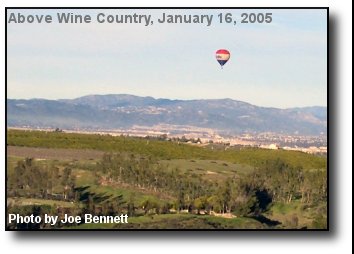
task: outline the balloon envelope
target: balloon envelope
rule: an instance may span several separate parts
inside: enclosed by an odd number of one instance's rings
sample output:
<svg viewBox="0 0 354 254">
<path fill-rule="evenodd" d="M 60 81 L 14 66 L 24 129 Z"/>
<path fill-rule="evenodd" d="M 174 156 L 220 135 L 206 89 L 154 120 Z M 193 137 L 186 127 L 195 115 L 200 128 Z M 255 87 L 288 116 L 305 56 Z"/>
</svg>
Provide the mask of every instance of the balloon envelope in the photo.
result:
<svg viewBox="0 0 354 254">
<path fill-rule="evenodd" d="M 230 58 L 230 52 L 228 50 L 224 49 L 220 49 L 216 51 L 216 58 L 220 65 L 223 66 Z"/>
</svg>

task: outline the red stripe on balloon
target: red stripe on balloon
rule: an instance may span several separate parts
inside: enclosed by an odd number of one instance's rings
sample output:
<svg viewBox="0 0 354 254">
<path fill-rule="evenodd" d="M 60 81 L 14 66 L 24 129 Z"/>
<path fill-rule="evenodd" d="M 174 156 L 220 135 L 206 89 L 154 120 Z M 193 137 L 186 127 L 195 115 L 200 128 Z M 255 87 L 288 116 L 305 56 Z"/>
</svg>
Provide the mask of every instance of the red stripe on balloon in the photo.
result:
<svg viewBox="0 0 354 254">
<path fill-rule="evenodd" d="M 230 54 L 230 52 L 229 51 L 224 49 L 219 49 L 221 50 L 217 50 L 216 53 L 217 54 Z"/>
</svg>

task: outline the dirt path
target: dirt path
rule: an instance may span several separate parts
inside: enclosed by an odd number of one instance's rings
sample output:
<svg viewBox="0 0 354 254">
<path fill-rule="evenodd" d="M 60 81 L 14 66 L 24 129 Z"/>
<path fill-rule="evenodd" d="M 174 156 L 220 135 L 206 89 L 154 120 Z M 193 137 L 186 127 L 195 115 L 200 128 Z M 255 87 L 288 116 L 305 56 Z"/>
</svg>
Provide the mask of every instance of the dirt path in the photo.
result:
<svg viewBox="0 0 354 254">
<path fill-rule="evenodd" d="M 85 159 L 83 160 L 97 159 L 101 158 L 104 152 L 95 150 L 73 149 L 46 148 L 21 147 L 17 146 L 7 146 L 7 156 L 28 157 L 39 159 L 50 159 L 67 160 L 71 160 L 75 159 L 78 160 Z"/>
</svg>

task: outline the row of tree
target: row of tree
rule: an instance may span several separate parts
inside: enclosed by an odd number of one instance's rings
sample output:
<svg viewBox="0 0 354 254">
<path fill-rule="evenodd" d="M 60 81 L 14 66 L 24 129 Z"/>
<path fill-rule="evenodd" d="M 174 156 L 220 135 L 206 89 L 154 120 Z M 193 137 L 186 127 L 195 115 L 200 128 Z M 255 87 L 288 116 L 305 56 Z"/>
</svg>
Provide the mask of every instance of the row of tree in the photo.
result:
<svg viewBox="0 0 354 254">
<path fill-rule="evenodd" d="M 196 174 L 181 173 L 178 169 L 168 170 L 150 158 L 141 157 L 133 155 L 121 154 L 106 154 L 98 165 L 101 176 L 107 181 L 129 184 L 139 188 L 143 188 L 150 189 L 156 192 L 162 192 L 167 193 L 175 198 L 173 207 L 178 211 L 187 209 L 190 211 L 197 210 L 198 214 L 202 209 L 206 212 L 216 212 L 220 213 L 231 212 L 241 215 L 258 215 L 267 210 L 272 203 L 277 202 L 290 203 L 294 200 L 299 200 L 303 203 L 310 204 L 326 201 L 327 197 L 327 175 L 325 170 L 304 170 L 300 167 L 293 167 L 280 160 L 266 161 L 261 167 L 257 168 L 250 174 L 246 176 L 240 177 L 236 174 L 222 183 L 205 180 L 200 176 Z"/>
<path fill-rule="evenodd" d="M 134 199 L 128 197 L 96 194 L 89 191 L 89 187 L 75 186 L 75 178 L 69 166 L 62 169 L 46 163 L 37 163 L 32 159 L 28 158 L 18 162 L 8 181 L 8 196 L 29 197 L 76 201 L 77 204 L 84 204 L 85 211 L 95 214 L 112 214 L 124 211 L 133 216 L 137 209 L 146 213 L 168 213 L 173 209 L 179 212 L 183 210 L 199 213 L 232 213 L 243 216 L 260 215 L 264 212 L 275 202 L 290 203 L 296 200 L 309 205 L 327 200 L 327 176 L 324 170 L 304 170 L 299 167 L 292 167 L 280 160 L 266 161 L 261 167 L 257 168 L 250 174 L 241 177 L 237 174 L 224 181 L 212 181 L 203 179 L 201 175 L 184 173 L 177 169 L 170 170 L 165 168 L 152 158 L 123 153 L 117 154 L 105 154 L 96 167 L 96 176 L 98 181 L 104 181 L 113 184 L 119 183 L 132 186 L 137 189 L 147 189 L 158 194 L 163 193 L 173 198 L 169 202 L 152 200 L 148 198 L 139 203 L 134 203 Z"/>
<path fill-rule="evenodd" d="M 72 200 L 75 196 L 74 190 L 75 186 L 75 177 L 72 173 L 72 169 L 68 166 L 61 170 L 52 164 L 44 164 L 36 163 L 33 158 L 25 158 L 27 159 L 18 161 L 12 174 L 10 172 L 8 179 L 8 195 L 10 196 L 24 197 L 65 200 Z"/>
<path fill-rule="evenodd" d="M 153 190 L 155 192 L 162 191 L 176 197 L 182 196 L 183 200 L 189 201 L 201 196 L 208 194 L 213 190 L 217 188 L 217 184 L 203 179 L 199 176 L 195 174 L 191 178 L 189 175 L 183 174 L 177 168 L 175 169 L 169 170 L 150 157 L 137 156 L 133 154 L 126 154 L 121 153 L 117 154 L 105 154 L 98 166 L 98 168 L 104 181 L 122 183 L 126 183 L 138 188 L 149 189 Z"/>
</svg>

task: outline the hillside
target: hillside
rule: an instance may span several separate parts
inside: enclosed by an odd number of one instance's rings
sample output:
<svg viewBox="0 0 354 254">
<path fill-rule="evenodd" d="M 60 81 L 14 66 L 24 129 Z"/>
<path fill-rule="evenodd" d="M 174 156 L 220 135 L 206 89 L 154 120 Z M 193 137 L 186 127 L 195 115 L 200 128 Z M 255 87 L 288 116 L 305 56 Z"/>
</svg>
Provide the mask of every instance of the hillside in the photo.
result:
<svg viewBox="0 0 354 254">
<path fill-rule="evenodd" d="M 66 214 L 80 217 L 84 214 L 107 215 L 129 214 L 129 224 L 110 223 L 106 224 L 75 223 L 50 225 L 43 223 L 24 224 L 20 223 L 10 223 L 6 226 L 11 229 L 57 229 L 61 228 L 86 229 L 273 229 L 327 229 L 327 171 L 326 158 L 294 151 L 247 148 L 213 149 L 209 146 L 196 146 L 170 141 L 162 141 L 157 139 L 93 134 L 79 134 L 51 131 L 23 131 L 9 129 L 7 133 L 7 196 L 8 212 L 24 215 L 36 212 L 62 216 Z"/>
<path fill-rule="evenodd" d="M 74 99 L 56 100 L 33 99 L 27 100 L 7 99 L 7 123 L 9 127 L 27 126 L 45 128 L 62 128 L 67 129 L 82 128 L 95 130 L 100 129 L 113 129 L 130 128 L 134 126 L 152 126 L 160 124 L 175 125 L 184 125 L 214 129 L 220 132 L 235 134 L 250 132 L 270 132 L 306 135 L 318 135 L 326 132 L 327 120 L 327 107 L 313 107 L 284 109 L 260 107 L 245 102 L 227 99 L 183 100 L 155 99 L 151 97 L 142 97 L 130 95 L 119 94 L 117 95 L 90 95 Z"/>
</svg>

